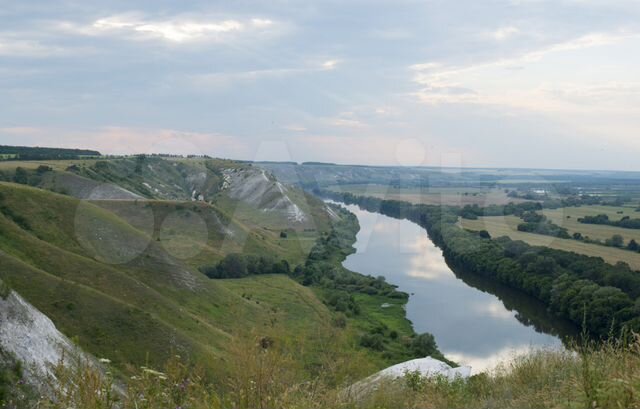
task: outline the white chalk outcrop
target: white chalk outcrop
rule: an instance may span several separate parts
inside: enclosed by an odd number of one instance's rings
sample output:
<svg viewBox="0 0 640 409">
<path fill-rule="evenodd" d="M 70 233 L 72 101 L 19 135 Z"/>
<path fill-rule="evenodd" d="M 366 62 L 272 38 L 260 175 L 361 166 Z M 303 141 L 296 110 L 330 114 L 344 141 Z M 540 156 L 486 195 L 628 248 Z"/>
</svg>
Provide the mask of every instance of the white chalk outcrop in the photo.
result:
<svg viewBox="0 0 640 409">
<path fill-rule="evenodd" d="M 280 212 L 285 215 L 290 221 L 297 222 L 304 222 L 307 218 L 305 212 L 301 210 L 300 206 L 291 199 L 289 188 L 277 181 L 272 175 L 261 169 L 249 167 L 250 168 L 232 169 L 227 169 L 223 170 L 223 181 L 222 188 L 231 198 L 242 201 L 249 205 L 264 211 L 273 211 Z"/>
<path fill-rule="evenodd" d="M 14 291 L 10 291 L 6 297 L 0 297 L 0 349 L 10 353 L 18 360 L 22 362 L 25 373 L 25 377 L 28 382 L 39 388 L 45 388 L 47 379 L 52 379 L 54 367 L 60 363 L 64 354 L 65 360 L 72 360 L 79 356 L 88 359 L 92 359 L 87 356 L 65 336 L 59 332 L 51 320 L 26 301 Z"/>
<path fill-rule="evenodd" d="M 391 366 L 361 381 L 354 384 L 345 391 L 348 395 L 354 397 L 361 397 L 376 390 L 381 383 L 386 382 L 392 382 L 402 378 L 408 374 L 416 373 L 425 378 L 441 376 L 450 380 L 461 379 L 467 379 L 471 374 L 471 367 L 465 366 L 454 368 L 443 362 L 430 357 L 415 359 Z"/>
<path fill-rule="evenodd" d="M 402 377 L 408 373 L 418 373 L 424 377 L 443 376 L 451 380 L 458 378 L 469 378 L 471 371 L 471 367 L 467 366 L 463 366 L 454 368 L 443 362 L 430 357 L 427 357 L 404 362 L 387 368 L 368 378 L 374 382 L 381 379 L 396 379 Z"/>
</svg>

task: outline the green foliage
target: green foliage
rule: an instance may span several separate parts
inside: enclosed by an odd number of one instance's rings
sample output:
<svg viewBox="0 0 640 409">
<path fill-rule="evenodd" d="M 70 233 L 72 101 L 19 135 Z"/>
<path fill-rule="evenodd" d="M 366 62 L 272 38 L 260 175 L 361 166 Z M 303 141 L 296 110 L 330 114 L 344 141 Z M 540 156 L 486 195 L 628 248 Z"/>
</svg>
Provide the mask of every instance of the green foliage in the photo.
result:
<svg viewBox="0 0 640 409">
<path fill-rule="evenodd" d="M 428 333 L 417 335 L 411 342 L 411 347 L 414 352 L 416 356 L 425 357 L 434 355 L 438 350 L 437 345 L 435 339 L 433 335 Z"/>
<path fill-rule="evenodd" d="M 15 183 L 24 184 L 28 184 L 28 173 L 25 169 L 21 167 L 17 167 L 15 171 L 15 174 L 13 180 Z"/>
<path fill-rule="evenodd" d="M 622 248 L 624 245 L 624 239 L 621 235 L 617 234 L 614 234 L 611 238 L 606 240 L 605 243 L 608 246 Z"/>
<path fill-rule="evenodd" d="M 226 255 L 216 266 L 204 266 L 200 267 L 200 271 L 212 279 L 235 278 L 241 278 L 253 275 L 274 274 L 290 274 L 290 268 L 287 260 L 277 260 L 273 257 L 267 256 L 245 255 L 237 253 L 233 253 Z"/>
<path fill-rule="evenodd" d="M 354 356 L 346 358 L 328 345 L 328 354 L 321 359 L 322 371 L 313 377 L 308 377 L 279 338 L 267 348 L 263 348 L 259 336 L 239 338 L 227 364 L 229 376 L 211 383 L 199 370 L 174 357 L 160 370 L 139 367 L 125 385 L 127 394 L 116 396 L 109 392 L 112 388 L 111 378 L 102 376 L 93 368 L 86 366 L 78 368 L 58 368 L 57 373 L 61 381 L 55 391 L 58 402 L 42 399 L 31 406 L 46 409 L 66 409 L 70 407 L 89 409 L 109 409 L 117 405 L 122 409 L 178 408 L 209 409 L 235 408 L 240 409 L 278 409 L 283 408 L 334 409 L 497 408 L 596 408 L 607 409 L 634 408 L 640 406 L 640 349 L 637 341 L 630 344 L 612 343 L 597 346 L 589 344 L 581 346 L 580 353 L 553 351 L 531 351 L 503 362 L 490 373 L 480 373 L 465 380 L 460 378 L 452 380 L 439 376 L 425 377 L 417 372 L 407 372 L 398 380 L 381 381 L 360 393 L 345 393 L 345 387 L 360 379 L 342 375 L 345 371 L 353 376 L 353 368 L 364 364 Z"/>
<path fill-rule="evenodd" d="M 585 216 L 577 220 L 581 223 L 588 224 L 594 224 L 607 225 L 611 226 L 624 228 L 629 229 L 640 229 L 640 218 L 631 219 L 629 216 L 625 216 L 618 220 L 610 220 L 607 214 L 600 214 L 595 216 Z"/>
<path fill-rule="evenodd" d="M 75 159 L 85 156 L 100 156 L 99 152 L 93 150 L 73 149 L 56 148 L 36 147 L 8 146 L 0 145 L 0 157 L 15 160 L 52 160 Z"/>
<path fill-rule="evenodd" d="M 539 223 L 531 222 L 522 223 L 517 226 L 518 231 L 528 232 L 566 239 L 571 238 L 569 234 L 567 229 L 559 226 L 549 221 Z"/>
<path fill-rule="evenodd" d="M 50 166 L 44 165 L 39 165 L 36 170 L 37 174 L 41 175 L 45 173 L 50 172 L 53 170 Z"/>
<path fill-rule="evenodd" d="M 581 325 L 585 314 L 587 318 L 587 330 L 594 338 L 604 338 L 630 330 L 638 331 L 640 327 L 640 311 L 635 305 L 640 293 L 640 275 L 623 262 L 614 266 L 606 263 L 601 259 L 543 247 L 533 247 L 521 241 L 514 241 L 506 237 L 483 241 L 477 234 L 463 230 L 456 225 L 459 209 L 440 206 L 417 205 L 401 202 L 359 197 L 347 193 L 341 194 L 330 192 L 333 198 L 357 204 L 369 210 L 378 211 L 391 217 L 406 218 L 415 222 L 426 228 L 433 241 L 442 248 L 448 262 L 468 272 L 496 280 L 535 297 L 549 306 L 556 315 L 572 320 L 576 325 Z"/>
<path fill-rule="evenodd" d="M 11 409 L 19 409 L 27 406 L 35 399 L 35 391 L 25 382 L 22 362 L 18 360 L 11 354 L 0 348 L 0 407 Z"/>
<path fill-rule="evenodd" d="M 11 289 L 4 281 L 0 279 L 0 298 L 5 299 L 10 295 L 11 291 Z"/>
</svg>

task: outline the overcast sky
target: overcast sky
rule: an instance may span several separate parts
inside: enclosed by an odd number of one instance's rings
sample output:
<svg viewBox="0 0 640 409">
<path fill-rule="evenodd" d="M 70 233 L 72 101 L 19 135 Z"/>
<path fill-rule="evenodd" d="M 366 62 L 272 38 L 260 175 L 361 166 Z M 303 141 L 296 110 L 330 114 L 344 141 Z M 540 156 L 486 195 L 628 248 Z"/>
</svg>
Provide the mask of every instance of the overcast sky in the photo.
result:
<svg viewBox="0 0 640 409">
<path fill-rule="evenodd" d="M 590 0 L 419 1 L 407 0 L 242 1 L 0 1 L 0 143 L 95 148 L 105 153 L 167 152 L 198 153 L 230 158 L 336 162 L 343 163 L 640 170 L 640 1 Z"/>
</svg>

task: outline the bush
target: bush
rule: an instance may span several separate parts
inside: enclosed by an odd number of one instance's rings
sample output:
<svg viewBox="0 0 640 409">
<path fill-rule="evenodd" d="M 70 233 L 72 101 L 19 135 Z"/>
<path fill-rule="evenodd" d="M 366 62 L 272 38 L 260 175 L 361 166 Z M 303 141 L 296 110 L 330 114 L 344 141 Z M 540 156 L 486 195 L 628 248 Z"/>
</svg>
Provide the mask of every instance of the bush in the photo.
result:
<svg viewBox="0 0 640 409">
<path fill-rule="evenodd" d="M 25 169 L 21 167 L 17 167 L 15 171 L 14 177 L 13 180 L 15 183 L 24 184 L 28 184 L 28 173 Z"/>
<path fill-rule="evenodd" d="M 365 334 L 361 336 L 359 344 L 363 347 L 377 351 L 381 351 L 384 350 L 384 339 L 382 335 L 377 333 L 375 334 Z"/>
<path fill-rule="evenodd" d="M 214 279 L 235 278 L 241 278 L 253 275 L 274 274 L 285 274 L 287 275 L 291 273 L 289 263 L 285 260 L 276 260 L 270 257 L 266 256 L 243 255 L 238 253 L 231 253 L 226 256 L 216 265 L 201 266 L 199 270 L 210 278 Z"/>
<path fill-rule="evenodd" d="M 437 345 L 435 339 L 433 335 L 428 333 L 424 333 L 417 336 L 411 341 L 411 347 L 414 352 L 417 356 L 425 357 L 430 356 L 433 354 L 438 353 Z"/>
</svg>

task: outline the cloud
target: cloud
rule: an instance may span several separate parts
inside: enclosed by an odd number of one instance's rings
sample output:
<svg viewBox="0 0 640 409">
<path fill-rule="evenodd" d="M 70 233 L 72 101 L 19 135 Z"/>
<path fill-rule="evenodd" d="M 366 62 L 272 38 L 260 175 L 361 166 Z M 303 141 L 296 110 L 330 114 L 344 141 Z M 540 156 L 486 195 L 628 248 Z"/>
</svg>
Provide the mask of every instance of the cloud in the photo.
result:
<svg viewBox="0 0 640 409">
<path fill-rule="evenodd" d="M 222 88 L 231 86 L 240 83 L 248 83 L 258 81 L 264 79 L 274 79 L 288 77 L 294 75 L 326 71 L 335 69 L 339 61 L 337 60 L 330 60 L 322 63 L 319 68 L 315 63 L 305 63 L 297 67 L 277 68 L 271 68 L 245 71 L 225 72 L 219 72 L 191 75 L 188 80 L 198 87 L 203 86 L 215 88 Z"/>
<path fill-rule="evenodd" d="M 494 39 L 498 41 L 504 41 L 520 34 L 520 30 L 516 27 L 512 26 L 505 26 L 507 27 L 502 27 L 489 34 Z"/>
<path fill-rule="evenodd" d="M 26 126 L 0 128 L 0 136 L 9 143 L 20 145 L 50 146 L 72 148 L 88 148 L 95 149 L 104 154 L 166 153 L 179 154 L 204 154 L 223 157 L 249 157 L 252 153 L 250 144 L 246 144 L 239 138 L 217 133 L 208 133 L 185 131 L 169 129 L 142 128 L 114 126 L 86 129 Z"/>
<path fill-rule="evenodd" d="M 157 39 L 172 43 L 185 43 L 199 41 L 221 41 L 233 34 L 263 32 L 270 29 L 277 24 L 270 19 L 262 18 L 228 19 L 218 19 L 198 17 L 187 17 L 177 16 L 165 19 L 156 19 L 145 17 L 135 12 L 104 17 L 85 25 L 69 22 L 63 22 L 56 25 L 59 29 L 77 34 L 100 36 L 118 35 L 126 38 L 141 39 Z"/>
<path fill-rule="evenodd" d="M 240 83 L 248 83 L 257 81 L 262 79 L 273 78 L 280 78 L 295 74 L 306 72 L 309 70 L 298 68 L 277 68 L 273 69 L 268 69 L 233 72 L 219 72 L 193 75 L 189 76 L 189 81 L 198 88 L 204 86 L 210 88 L 221 88 L 228 87 Z"/>
<path fill-rule="evenodd" d="M 336 68 L 340 61 L 338 60 L 328 60 L 322 63 L 322 68 L 326 69 L 327 70 L 332 70 Z"/>
<path fill-rule="evenodd" d="M 0 37 L 0 56 L 11 57 L 18 57 L 41 58 L 68 53 L 69 50 L 59 46 L 46 45 L 38 41 L 20 38 L 6 37 Z"/>
<path fill-rule="evenodd" d="M 356 119 L 342 118 L 336 118 L 328 122 L 332 125 L 340 127 L 345 127 L 362 128 L 366 126 L 366 124 L 365 124 L 360 121 Z"/>
<path fill-rule="evenodd" d="M 465 66 L 448 66 L 435 62 L 409 65 L 409 70 L 414 72 L 413 81 L 421 86 L 420 90 L 414 94 L 420 101 L 429 104 L 458 103 L 467 103 L 501 105 L 502 104 L 538 110 L 557 110 L 559 103 L 550 103 L 556 91 L 549 92 L 550 88 L 558 90 L 567 84 L 559 82 L 552 86 L 551 75 L 559 75 L 564 67 L 558 67 L 555 73 L 546 73 L 519 74 L 517 80 L 512 84 L 507 82 L 504 70 L 516 67 L 521 68 L 536 63 L 541 63 L 547 58 L 566 53 L 613 45 L 629 40 L 637 40 L 640 36 L 636 33 L 618 32 L 614 33 L 593 33 L 531 51 L 525 52 L 518 55 Z M 602 84 L 595 87 L 605 89 L 609 87 Z M 593 84 L 585 84 L 584 87 L 593 88 Z M 545 103 L 540 103 L 543 96 Z M 577 88 L 574 83 L 574 94 Z"/>
<path fill-rule="evenodd" d="M 307 131 L 307 128 L 303 126 L 294 124 L 290 124 L 283 127 L 286 130 L 294 132 L 303 132 Z"/>
</svg>

